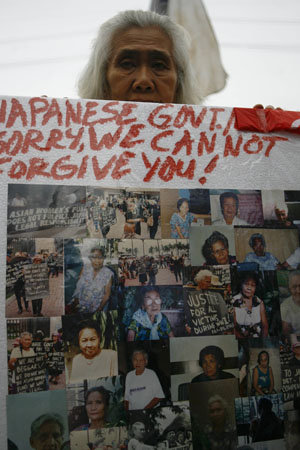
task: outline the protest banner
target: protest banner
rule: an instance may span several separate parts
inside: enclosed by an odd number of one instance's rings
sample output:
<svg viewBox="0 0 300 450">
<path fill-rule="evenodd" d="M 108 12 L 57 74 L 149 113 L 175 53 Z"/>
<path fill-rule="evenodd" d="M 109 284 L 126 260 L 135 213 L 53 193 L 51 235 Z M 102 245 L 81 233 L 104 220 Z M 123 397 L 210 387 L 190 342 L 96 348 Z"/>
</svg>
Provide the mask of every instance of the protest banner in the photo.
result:
<svg viewBox="0 0 300 450">
<path fill-rule="evenodd" d="M 1 97 L 0 102 L 0 198 L 3 209 L 0 219 L 0 226 L 7 229 L 8 238 L 62 238 L 62 249 L 69 248 L 63 264 L 61 256 L 59 266 L 66 265 L 65 286 L 75 287 L 75 280 L 81 280 L 79 286 L 89 287 L 92 270 L 100 269 L 104 255 L 100 253 L 80 264 L 87 267 L 84 274 L 78 264 L 77 239 L 87 237 L 123 239 L 118 249 L 125 263 L 136 258 L 140 244 L 126 245 L 125 239 L 142 240 L 143 256 L 157 256 L 157 269 L 168 278 L 152 277 L 148 287 L 153 295 L 156 278 L 160 285 L 161 298 L 152 296 L 147 305 L 131 301 L 130 317 L 140 310 L 139 316 L 143 316 L 139 336 L 145 336 L 147 326 L 155 340 L 160 333 L 176 341 L 181 336 L 215 336 L 233 333 L 234 310 L 230 288 L 231 272 L 235 264 L 240 265 L 251 251 L 248 239 L 262 232 L 280 266 L 299 248 L 298 228 L 299 208 L 293 205 L 293 192 L 299 190 L 298 175 L 300 161 L 298 120 L 300 113 L 243 110 L 202 106 L 63 99 Z M 104 302 L 86 319 L 81 315 L 64 317 L 62 326 L 66 341 L 65 362 L 69 375 L 74 368 L 75 358 L 84 379 L 101 352 L 115 361 L 119 337 L 118 322 L 111 313 L 106 316 L 103 337 L 97 330 L 103 326 L 103 311 L 113 287 L 111 279 L 97 282 L 103 293 Z M 7 248 L 7 289 L 12 291 L 15 282 L 24 270 L 26 301 L 41 299 L 49 294 L 48 264 L 21 264 L 13 268 L 9 264 L 9 245 L 2 239 L 0 243 L 3 262 L 0 274 L 5 287 L 4 255 Z M 273 277 L 252 263 L 250 270 L 260 272 L 258 289 L 266 295 L 255 301 L 256 314 L 261 303 L 257 328 L 261 334 L 260 322 L 265 308 L 271 335 L 279 336 L 279 310 L 273 308 L 275 287 L 264 291 L 261 285 Z M 17 363 L 20 373 L 19 392 L 41 389 L 38 371 L 33 381 L 34 368 L 28 357 L 26 364 Z M 195 267 L 209 269 L 218 266 L 210 271 L 221 285 L 204 290 L 194 282 Z M 167 444 L 183 449 L 192 438 L 190 425 L 173 443 L 173 431 L 163 426 Z M 138 289 L 121 277 L 117 286 L 119 298 L 117 317 L 127 312 L 125 289 Z M 284 221 L 273 215 L 276 210 L 275 200 L 269 207 L 269 198 L 283 198 L 288 205 L 289 219 Z M 231 191 L 235 223 L 227 224 L 221 194 Z M 81 340 L 83 328 L 92 334 L 95 344 L 92 352 L 96 359 L 90 358 Z M 48 353 L 48 368 L 64 369 L 60 352 Z M 283 386 L 296 385 L 297 374 L 285 372 Z M 170 382 L 161 377 L 166 403 L 170 401 Z M 209 391 L 211 395 L 222 392 L 224 380 L 218 380 L 218 390 L 212 385 Z M 17 340 L 13 322 L 9 322 L 9 335 Z M 184 306 L 186 323 L 176 323 Z M 155 342 L 141 346 L 151 355 Z M 64 305 L 65 296 L 58 293 L 54 300 Z M 232 399 L 238 396 L 237 380 L 234 381 Z M 180 270 L 175 271 L 171 260 L 180 261 Z M 165 415 L 171 417 L 177 406 L 173 404 Z M 148 241 L 161 239 L 158 250 Z M 132 359 L 128 354 L 126 372 L 131 370 Z M 121 374 L 119 350 L 119 373 L 115 364 L 113 375 Z M 161 368 L 162 374 L 170 359 L 165 358 Z M 185 275 L 190 287 L 181 287 Z M 25 300 L 23 293 L 18 292 L 20 305 Z M 170 238 L 177 240 L 176 248 L 171 246 Z M 90 320 L 89 325 L 82 328 L 84 320 Z M 41 315 L 39 304 L 34 315 Z M 169 287 L 173 278 L 178 285 Z M 268 219 L 263 215 L 268 205 Z M 93 373 L 92 377 L 101 378 L 101 374 Z M 42 255 L 44 246 L 36 252 Z M 35 256 L 29 248 L 29 257 Z M 1 370 L 1 379 L 7 376 Z M 2 398 L 6 394 L 1 387 Z"/>
<path fill-rule="evenodd" d="M 15 368 L 15 375 L 16 393 L 33 392 L 46 390 L 45 389 L 46 378 L 45 380 L 46 372 L 45 359 L 43 355 L 34 356 L 23 358 L 18 358 Z"/>
</svg>

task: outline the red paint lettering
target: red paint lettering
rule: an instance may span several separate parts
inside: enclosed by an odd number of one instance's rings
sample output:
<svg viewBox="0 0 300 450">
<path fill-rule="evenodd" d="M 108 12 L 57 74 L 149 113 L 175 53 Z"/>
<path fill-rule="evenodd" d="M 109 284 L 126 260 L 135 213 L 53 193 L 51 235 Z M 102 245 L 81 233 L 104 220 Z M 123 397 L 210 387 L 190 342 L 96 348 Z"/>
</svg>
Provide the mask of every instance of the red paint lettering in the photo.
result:
<svg viewBox="0 0 300 450">
<path fill-rule="evenodd" d="M 129 168 L 126 169 L 121 171 L 120 169 L 128 164 L 130 158 L 134 158 L 136 157 L 135 153 L 130 152 L 128 151 L 124 151 L 119 157 L 115 164 L 115 168 L 113 170 L 111 175 L 113 179 L 119 179 L 131 172 L 131 169 Z"/>
<path fill-rule="evenodd" d="M 29 165 L 26 177 L 26 180 L 31 180 L 36 176 L 42 176 L 48 178 L 50 177 L 50 173 L 45 171 L 45 170 L 49 165 L 48 161 L 47 163 L 43 158 L 31 158 L 29 162 Z"/>
<path fill-rule="evenodd" d="M 229 154 L 233 156 L 233 157 L 237 157 L 239 155 L 240 151 L 240 147 L 243 141 L 242 135 L 238 135 L 236 146 L 234 148 L 233 141 L 231 134 L 226 136 L 224 152 L 224 157 L 227 157 Z"/>
<path fill-rule="evenodd" d="M 18 118 L 22 119 L 21 120 L 22 124 L 23 127 L 27 126 L 27 118 L 26 113 L 18 100 L 14 98 L 11 99 L 12 106 L 9 114 L 6 126 L 8 128 L 12 127 L 17 119 Z"/>
<path fill-rule="evenodd" d="M 164 152 L 166 152 L 170 150 L 169 148 L 162 147 L 158 145 L 158 142 L 159 140 L 168 136 L 172 136 L 174 134 L 174 130 L 168 130 L 160 133 L 152 139 L 151 144 L 150 144 L 152 149 L 155 151 Z"/>
<path fill-rule="evenodd" d="M 259 153 L 262 149 L 263 148 L 263 144 L 262 140 L 258 136 L 254 134 L 251 139 L 248 140 L 244 145 L 244 151 L 248 154 L 255 154 Z M 250 148 L 253 144 L 257 147 L 256 149 L 252 150 Z"/>
<path fill-rule="evenodd" d="M 5 121 L 6 116 L 7 102 L 6 100 L 1 100 L 0 115 L 0 123 L 4 123 Z"/>
<path fill-rule="evenodd" d="M 172 108 L 175 106 L 171 104 L 164 104 L 155 108 L 150 114 L 147 119 L 150 124 L 151 125 L 159 129 L 166 129 L 169 125 L 169 124 L 172 119 L 173 118 L 169 115 L 163 114 L 158 115 L 162 109 L 167 108 Z M 157 118 L 155 117 L 158 116 L 158 119 L 162 119 L 164 120 L 160 123 L 156 122 L 153 120 Z"/>
<path fill-rule="evenodd" d="M 198 156 L 202 156 L 204 148 L 206 149 L 207 154 L 209 154 L 213 152 L 215 148 L 216 138 L 216 133 L 212 135 L 211 141 L 210 143 L 206 135 L 206 132 L 201 132 L 200 135 L 200 139 L 198 145 Z"/>
<path fill-rule="evenodd" d="M 89 156 L 84 156 L 86 157 L 83 157 L 81 164 L 78 171 L 78 175 L 77 178 L 80 179 L 84 178 L 85 175 L 87 170 L 87 163 Z"/>
<path fill-rule="evenodd" d="M 82 128 L 79 128 L 78 133 L 74 135 L 72 133 L 72 128 L 67 129 L 66 132 L 66 137 L 73 140 L 69 146 L 67 147 L 72 150 L 73 150 L 77 149 L 76 148 L 79 144 L 84 132 L 84 127 L 80 127 Z"/>
<path fill-rule="evenodd" d="M 171 156 L 168 156 L 165 161 L 161 166 L 160 171 L 159 169 L 158 175 L 163 181 L 167 182 L 173 179 L 174 174 L 176 171 L 177 166 L 174 160 Z"/>
<path fill-rule="evenodd" d="M 40 151 L 48 150 L 41 147 L 36 143 L 42 142 L 44 138 L 42 133 L 38 130 L 30 129 L 26 133 L 21 152 L 23 153 L 27 153 L 30 146 L 31 147 Z"/>
<path fill-rule="evenodd" d="M 10 139 L 7 141 L 6 148 L 6 154 L 10 155 L 14 155 L 18 154 L 21 148 L 23 141 L 23 136 L 21 132 L 17 130 L 15 130 L 12 135 Z M 12 150 L 11 148 L 12 146 Z"/>
<path fill-rule="evenodd" d="M 63 139 L 63 134 L 61 130 L 57 129 L 54 129 L 50 131 L 50 135 L 44 150 L 48 150 L 47 151 L 51 150 L 51 148 L 60 149 L 65 149 L 66 147 L 67 146 L 63 146 L 58 143 L 60 141 Z"/>
<path fill-rule="evenodd" d="M 120 143 L 120 147 L 125 148 L 131 148 L 138 144 L 142 143 L 146 140 L 142 139 L 141 139 L 134 141 L 131 139 L 138 137 L 141 129 L 145 128 L 145 124 L 134 124 L 133 126 L 132 124 L 127 134 L 124 138 Z"/>
<path fill-rule="evenodd" d="M 101 169 L 98 164 L 98 161 L 96 156 L 92 157 L 92 163 L 95 176 L 96 180 L 100 180 L 105 178 L 107 175 L 110 169 L 117 158 L 117 156 L 115 155 L 113 156 L 112 156 L 106 165 Z"/>
<path fill-rule="evenodd" d="M 142 152 L 142 156 L 144 164 L 146 168 L 146 169 L 150 169 L 145 176 L 143 181 L 148 182 L 150 181 L 155 174 L 159 166 L 160 162 L 160 158 L 158 157 L 157 156 L 156 160 L 153 165 L 152 165 L 144 152 Z"/>
<path fill-rule="evenodd" d="M 91 117 L 96 115 L 97 113 L 97 111 L 93 108 L 97 108 L 98 104 L 98 102 L 94 101 L 88 101 L 86 104 L 86 108 L 82 121 L 83 126 L 95 125 L 94 124 L 98 122 L 96 121 L 90 122 L 87 120 Z"/>
<path fill-rule="evenodd" d="M 80 102 L 77 102 L 76 105 L 76 113 L 75 111 L 73 107 L 73 106 L 69 100 L 66 100 L 66 127 L 69 127 L 71 122 L 73 123 L 80 124 L 81 124 L 82 117 L 81 119 L 82 113 L 82 106 Z"/>
<path fill-rule="evenodd" d="M 211 120 L 210 127 L 209 126 L 210 131 L 214 131 L 216 126 L 217 116 L 219 112 L 223 112 L 226 110 L 223 108 L 210 108 L 210 111 L 214 112 Z M 221 128 L 221 126 L 219 125 L 217 125 L 217 128 Z"/>
<path fill-rule="evenodd" d="M 89 127 L 89 134 L 90 148 L 93 150 L 98 151 L 105 147 L 110 150 L 118 141 L 121 135 L 123 128 L 124 127 L 120 126 L 113 135 L 110 133 L 104 134 L 101 138 L 98 144 L 97 140 L 97 136 L 94 127 Z"/>
<path fill-rule="evenodd" d="M 265 141 L 269 142 L 269 144 L 267 147 L 265 154 L 266 157 L 270 157 L 269 156 L 271 150 L 278 141 L 288 141 L 288 138 L 276 136 L 264 136 L 261 138 Z"/>
<path fill-rule="evenodd" d="M 234 110 L 233 108 L 229 119 L 223 132 L 223 136 L 225 136 L 227 135 L 229 131 L 232 126 L 234 127 L 235 125 L 235 115 Z"/>
<path fill-rule="evenodd" d="M 56 117 L 57 119 L 57 124 L 58 126 L 62 126 L 62 114 L 59 107 L 57 100 L 53 99 L 52 100 L 50 106 L 48 110 L 44 116 L 42 122 L 42 126 L 46 125 L 48 122 L 52 117 Z"/>
<path fill-rule="evenodd" d="M 3 164 L 11 162 L 12 158 L 10 157 L 3 157 L 5 158 L 0 158 L 0 165 L 4 165 Z M 0 169 L 0 173 L 3 173 L 3 171 L 4 170 Z"/>
<path fill-rule="evenodd" d="M 124 120 L 122 120 L 123 117 L 127 117 L 131 113 L 133 109 L 137 108 L 137 106 L 139 106 L 134 103 L 126 103 L 122 105 L 122 109 L 120 113 L 116 117 L 116 121 L 117 125 L 126 125 L 130 123 L 134 122 L 138 119 L 135 117 Z"/>
<path fill-rule="evenodd" d="M 31 113 L 31 126 L 36 126 L 36 122 L 37 116 L 38 114 L 46 112 L 49 106 L 48 100 L 44 98 L 34 97 L 29 100 L 29 102 Z M 42 106 L 38 107 L 37 104 L 42 104 Z"/>
<path fill-rule="evenodd" d="M 179 111 L 174 121 L 174 126 L 178 128 L 180 128 L 184 126 L 188 120 L 189 118 L 191 124 L 194 128 L 198 128 L 201 124 L 207 112 L 207 108 L 203 107 L 196 119 L 194 110 L 192 106 L 184 105 L 183 105 Z"/>
<path fill-rule="evenodd" d="M 8 173 L 8 176 L 13 179 L 19 179 L 24 176 L 25 176 L 27 169 L 27 168 L 26 164 L 22 161 L 18 160 L 19 161 L 14 162 L 10 169 Z"/>
<path fill-rule="evenodd" d="M 191 155 L 192 148 L 192 144 L 194 141 L 195 140 L 191 139 L 190 133 L 188 130 L 184 130 L 184 134 L 181 140 L 176 143 L 174 149 L 172 153 L 173 155 L 177 155 L 180 150 L 184 147 L 186 147 L 186 154 L 187 156 Z"/>
<path fill-rule="evenodd" d="M 196 165 L 196 163 L 195 159 L 191 159 L 193 160 L 190 160 L 189 164 L 186 170 L 183 173 L 183 168 L 184 162 L 181 160 L 180 159 L 177 163 L 176 172 L 179 177 L 183 177 L 191 180 L 194 178 L 194 174 Z"/>
<path fill-rule="evenodd" d="M 71 156 L 67 154 L 67 156 L 61 158 L 56 161 L 53 165 L 51 171 L 51 176 L 56 180 L 70 179 L 71 178 L 75 175 L 78 169 L 77 165 L 71 164 L 66 164 L 63 162 L 68 161 L 69 161 Z M 63 172 L 67 172 L 62 174 L 58 173 L 59 171 Z"/>
</svg>

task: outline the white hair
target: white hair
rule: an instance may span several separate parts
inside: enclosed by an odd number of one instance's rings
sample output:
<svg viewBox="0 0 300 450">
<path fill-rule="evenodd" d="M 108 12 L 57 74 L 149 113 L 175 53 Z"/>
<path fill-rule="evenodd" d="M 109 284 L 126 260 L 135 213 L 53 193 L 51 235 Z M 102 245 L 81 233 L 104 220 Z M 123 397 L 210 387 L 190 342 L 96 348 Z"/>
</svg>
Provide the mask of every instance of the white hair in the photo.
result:
<svg viewBox="0 0 300 450">
<path fill-rule="evenodd" d="M 94 41 L 90 57 L 78 81 L 78 93 L 81 98 L 92 99 L 107 99 L 107 95 L 108 89 L 106 76 L 109 60 L 111 56 L 113 39 L 117 35 L 121 32 L 133 27 L 156 27 L 161 29 L 170 39 L 173 44 L 173 54 L 177 72 L 178 82 L 175 103 L 186 104 L 199 104 L 202 100 L 192 68 L 189 55 L 190 39 L 187 31 L 182 27 L 174 22 L 167 16 L 160 15 L 151 11 L 133 10 L 128 10 L 119 13 L 109 20 L 102 24 Z"/>
<path fill-rule="evenodd" d="M 31 433 L 30 437 L 31 439 L 35 438 L 37 434 L 38 434 L 41 427 L 46 423 L 51 422 L 56 423 L 60 428 L 60 432 L 62 437 L 64 434 L 64 425 L 63 420 L 60 414 L 54 413 L 47 413 L 40 416 L 33 421 L 31 425 Z"/>
<path fill-rule="evenodd" d="M 195 275 L 194 280 L 196 283 L 199 282 L 206 277 L 212 277 L 213 275 L 214 274 L 210 271 L 206 269 L 202 270 L 201 270 Z"/>
</svg>

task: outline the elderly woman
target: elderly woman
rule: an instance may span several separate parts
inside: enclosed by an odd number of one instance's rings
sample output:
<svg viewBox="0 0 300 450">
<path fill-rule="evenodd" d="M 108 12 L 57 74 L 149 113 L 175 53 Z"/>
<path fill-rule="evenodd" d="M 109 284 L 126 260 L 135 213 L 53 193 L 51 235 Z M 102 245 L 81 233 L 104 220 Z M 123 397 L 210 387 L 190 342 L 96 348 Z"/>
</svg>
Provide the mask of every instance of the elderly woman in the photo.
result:
<svg viewBox="0 0 300 450">
<path fill-rule="evenodd" d="M 235 257 L 229 255 L 229 243 L 227 237 L 218 231 L 214 231 L 210 237 L 206 239 L 203 245 L 202 249 L 202 253 L 206 261 L 205 265 L 221 265 L 234 264 L 236 261 Z"/>
<path fill-rule="evenodd" d="M 85 408 L 89 423 L 80 426 L 75 429 L 75 431 L 85 430 L 92 429 L 97 429 L 102 428 L 107 426 L 107 416 L 109 404 L 109 392 L 102 386 L 97 386 L 99 387 L 94 387 L 88 390 L 85 395 Z"/>
<path fill-rule="evenodd" d="M 158 340 L 163 338 L 174 337 L 174 335 L 167 317 L 161 312 L 161 306 L 162 302 L 159 290 L 152 286 L 141 288 L 140 295 L 140 307 L 133 315 L 128 328 L 127 341 L 148 340 Z"/>
<path fill-rule="evenodd" d="M 73 358 L 72 366 L 69 383 L 75 383 L 80 382 L 84 379 L 92 379 L 104 377 L 116 376 L 118 373 L 118 366 L 117 353 L 115 350 L 105 349 L 101 349 L 101 332 L 97 322 L 90 320 L 85 320 L 80 323 L 78 329 L 78 344 L 81 352 Z"/>
<path fill-rule="evenodd" d="M 179 239 L 189 238 L 189 229 L 192 222 L 196 220 L 195 216 L 189 212 L 189 204 L 188 199 L 184 198 L 180 198 L 177 203 L 177 208 L 178 212 L 173 213 L 170 221 L 171 229 L 171 237 Z"/>
<path fill-rule="evenodd" d="M 129 202 L 127 206 L 127 211 L 125 215 L 126 222 L 124 226 L 124 238 L 131 238 L 135 237 L 136 234 L 139 235 L 141 234 L 141 224 L 144 220 L 143 218 L 139 217 L 138 210 L 136 204 L 133 202 Z"/>
<path fill-rule="evenodd" d="M 153 370 L 146 368 L 148 361 L 148 354 L 143 350 L 135 350 L 132 355 L 132 362 L 134 369 L 127 374 L 125 382 L 125 410 L 136 410 L 149 409 L 155 407 L 165 396 L 158 378 L 156 374 Z"/>
<path fill-rule="evenodd" d="M 106 311 L 108 308 L 108 303 L 111 293 L 113 273 L 108 267 L 103 266 L 104 260 L 104 253 L 102 249 L 98 247 L 91 248 L 89 259 L 91 264 L 85 264 L 80 274 L 73 296 L 73 303 L 77 308 L 81 312 L 93 313 L 97 311 Z"/>
<path fill-rule="evenodd" d="M 268 337 L 268 323 L 265 309 L 263 301 L 258 298 L 255 294 L 257 285 L 257 279 L 254 273 L 246 273 L 241 283 L 241 292 L 233 297 L 234 314 L 235 334 L 238 339 L 253 337 Z"/>
<path fill-rule="evenodd" d="M 217 450 L 235 450 L 237 442 L 235 427 L 231 422 L 229 416 L 229 410 L 227 402 L 219 395 L 212 395 L 208 401 L 208 411 L 209 423 L 204 427 L 203 432 L 204 449 Z"/>
<path fill-rule="evenodd" d="M 203 381 L 221 380 L 222 379 L 234 378 L 234 376 L 230 373 L 222 370 L 224 363 L 224 354 L 223 350 L 219 347 L 211 345 L 204 348 L 200 351 L 199 358 L 199 363 L 203 370 L 203 372 L 192 379 L 192 383 L 195 383 Z"/>
<path fill-rule="evenodd" d="M 261 395 L 270 394 L 274 393 L 274 377 L 272 368 L 269 364 L 269 358 L 270 360 L 269 353 L 264 350 L 258 353 L 257 364 L 253 371 L 253 386 L 255 395 Z"/>
<path fill-rule="evenodd" d="M 165 103 L 194 104 L 201 103 L 201 95 L 198 91 L 190 62 L 188 37 L 183 28 L 175 24 L 169 17 L 159 15 L 149 11 L 124 11 L 104 23 L 100 28 L 88 62 L 79 80 L 78 89 L 79 96 L 83 98 L 95 99 Z"/>
<path fill-rule="evenodd" d="M 253 250 L 253 252 L 249 252 L 246 256 L 244 262 L 253 262 L 258 264 L 260 270 L 276 270 L 278 263 L 279 265 L 279 260 L 275 256 L 270 253 L 265 251 L 266 243 L 263 235 L 259 233 L 255 233 L 251 235 L 249 241 L 249 245 Z"/>
</svg>

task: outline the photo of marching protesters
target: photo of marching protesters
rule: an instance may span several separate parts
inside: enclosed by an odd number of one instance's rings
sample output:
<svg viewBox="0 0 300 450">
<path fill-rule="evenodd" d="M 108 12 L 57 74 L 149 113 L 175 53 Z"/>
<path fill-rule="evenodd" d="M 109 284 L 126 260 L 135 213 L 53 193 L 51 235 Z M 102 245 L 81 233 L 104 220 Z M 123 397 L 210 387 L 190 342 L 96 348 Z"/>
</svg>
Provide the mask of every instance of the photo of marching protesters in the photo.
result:
<svg viewBox="0 0 300 450">
<path fill-rule="evenodd" d="M 87 187 L 87 210 L 88 234 L 90 237 L 105 238 L 117 238 L 122 239 L 126 238 L 151 239 L 161 239 L 160 220 L 160 195 L 159 191 L 144 191 L 112 189 L 104 189 L 93 187 Z"/>
<path fill-rule="evenodd" d="M 265 338 L 269 336 L 279 336 L 281 332 L 280 312 L 278 292 L 277 275 L 276 271 L 259 271 L 249 270 L 249 264 L 239 264 L 237 270 L 232 270 L 232 293 L 233 297 L 232 301 L 234 313 L 235 334 L 238 339 L 257 338 Z"/>
<path fill-rule="evenodd" d="M 154 342 L 149 341 L 140 343 L 132 342 L 118 342 L 118 360 L 119 374 L 125 377 L 125 384 L 124 405 L 126 411 L 154 408 L 160 406 L 171 405 L 170 382 L 170 365 L 169 340 L 162 340 Z"/>
<path fill-rule="evenodd" d="M 66 314 L 85 313 L 92 313 L 117 309 L 118 283 L 118 245 L 116 240 L 110 239 L 70 239 L 64 241 L 65 257 L 64 259 L 65 267 L 64 271 L 65 275 L 64 283 L 65 295 L 65 308 Z"/>
<path fill-rule="evenodd" d="M 235 406 L 238 441 L 238 445 L 248 444 L 265 441 L 280 439 L 284 438 L 284 414 L 282 394 L 278 394 L 270 395 L 268 394 L 263 396 L 256 396 L 239 398 L 235 398 Z"/>
<path fill-rule="evenodd" d="M 204 227 L 192 227 L 190 230 L 190 246 L 191 264 L 192 266 L 215 265 L 231 265 L 236 263 L 235 250 L 234 230 L 229 227 L 220 226 L 216 227 L 210 226 Z"/>
<path fill-rule="evenodd" d="M 232 450 L 236 449 L 237 439 L 235 419 L 234 398 L 238 397 L 238 380 L 235 378 L 211 382 L 191 383 L 189 395 L 192 421 L 193 441 L 193 448 L 206 450 L 213 449 Z"/>
<path fill-rule="evenodd" d="M 117 341 L 118 337 L 118 316 L 117 311 L 109 311 L 106 313 L 102 312 L 98 312 L 94 314 L 80 314 L 64 316 L 62 318 L 65 357 L 66 375 L 66 384 L 82 383 L 86 379 L 91 380 L 118 375 Z"/>
<path fill-rule="evenodd" d="M 86 188 L 82 186 L 39 185 L 25 184 L 8 184 L 8 193 L 7 232 L 8 236 L 31 237 L 59 237 L 64 238 L 86 236 Z"/>
<path fill-rule="evenodd" d="M 6 272 L 6 317 L 27 317 L 58 316 L 64 314 L 63 270 L 63 240 L 58 238 L 38 238 L 34 239 L 8 238 L 7 243 Z"/>
<path fill-rule="evenodd" d="M 256 263 L 258 270 L 275 270 L 280 268 L 280 264 L 284 262 L 299 246 L 299 237 L 297 229 L 278 229 L 256 228 L 235 228 L 234 232 L 235 234 L 236 256 L 238 262 L 243 263 Z"/>
<path fill-rule="evenodd" d="M 140 449 L 151 450 L 173 449 L 176 450 L 190 450 L 192 447 L 192 437 L 190 411 L 188 402 L 179 402 L 168 407 L 157 408 L 140 411 L 132 411 L 129 415 L 129 433 L 128 450 Z"/>
<path fill-rule="evenodd" d="M 187 239 L 181 240 L 170 239 L 154 240 L 133 240 L 125 239 L 120 241 L 118 245 L 119 253 L 119 262 L 120 276 L 123 277 L 125 286 L 165 285 L 182 285 L 183 281 L 183 275 L 186 262 L 189 258 L 189 242 Z"/>
<path fill-rule="evenodd" d="M 67 390 L 68 415 L 69 419 L 69 430 L 75 432 L 99 429 L 104 428 L 126 426 L 126 420 L 124 406 L 124 381 L 120 376 L 110 377 L 102 378 L 96 381 L 85 380 L 81 383 L 68 385 Z"/>
<path fill-rule="evenodd" d="M 300 270 L 293 270 L 283 271 L 279 270 L 281 271 L 277 271 L 277 276 L 280 300 L 280 308 L 282 328 L 282 335 L 296 334 L 300 334 Z"/>
<path fill-rule="evenodd" d="M 177 190 L 171 189 L 161 189 L 161 211 L 162 237 L 166 238 L 185 239 L 189 237 L 189 230 L 192 225 L 211 225 L 210 205 L 209 190 L 205 189 L 181 189 Z"/>
<path fill-rule="evenodd" d="M 210 189 L 210 195 L 211 209 L 212 225 L 217 226 L 226 226 L 230 227 L 239 226 L 258 226 L 263 225 L 264 221 L 262 209 L 261 195 L 260 191 L 254 190 L 232 190 Z"/>
<path fill-rule="evenodd" d="M 67 415 L 67 403 L 65 390 L 58 390 L 56 391 L 40 392 L 21 394 L 7 397 L 7 423 L 8 449 L 16 450 L 41 450 L 47 448 L 51 448 L 57 450 L 68 448 L 69 442 L 69 435 Z M 50 447 L 44 447 L 50 442 Z"/>
<path fill-rule="evenodd" d="M 165 339 L 169 337 L 180 336 L 184 335 L 184 318 L 183 309 L 184 305 L 183 300 L 183 293 L 181 287 L 171 286 L 144 286 L 142 287 L 131 287 L 125 288 L 123 303 L 120 306 L 120 313 L 122 316 L 122 322 L 124 326 L 124 338 L 128 341 L 141 341 Z"/>
<path fill-rule="evenodd" d="M 50 317 L 52 318 L 7 319 L 7 335 L 8 357 L 8 390 L 9 394 L 15 394 L 38 391 L 63 389 L 65 386 L 65 371 L 61 321 L 61 317 Z"/>
<path fill-rule="evenodd" d="M 224 335 L 226 336 L 194 337 L 186 337 L 170 339 L 171 382 L 171 393 L 173 401 L 189 400 L 189 387 L 190 383 L 198 383 L 208 381 L 214 381 L 232 378 L 239 378 L 238 363 L 238 343 L 233 335 Z"/>
</svg>

